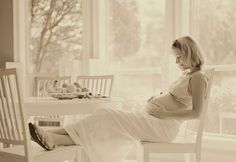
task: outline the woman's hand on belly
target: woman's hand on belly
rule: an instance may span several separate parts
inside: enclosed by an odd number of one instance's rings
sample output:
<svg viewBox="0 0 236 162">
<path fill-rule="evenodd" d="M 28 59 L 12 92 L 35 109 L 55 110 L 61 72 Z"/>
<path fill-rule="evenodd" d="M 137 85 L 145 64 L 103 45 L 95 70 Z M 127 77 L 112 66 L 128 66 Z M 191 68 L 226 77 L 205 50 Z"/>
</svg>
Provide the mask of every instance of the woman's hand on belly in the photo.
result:
<svg viewBox="0 0 236 162">
<path fill-rule="evenodd" d="M 147 108 L 146 111 L 149 115 L 151 115 L 160 119 L 164 119 L 163 116 L 164 115 L 160 115 L 163 113 L 162 110 L 161 110 L 154 108 Z"/>
<path fill-rule="evenodd" d="M 146 112 L 150 115 L 152 115 L 160 119 L 164 119 L 172 113 L 184 110 L 186 109 L 186 106 L 182 104 L 176 100 L 175 99 L 171 94 L 167 94 L 163 95 L 151 97 L 147 104 L 146 108 Z M 174 117 L 173 115 L 172 117 Z"/>
<path fill-rule="evenodd" d="M 181 103 L 174 98 L 174 96 L 172 96 L 172 95 L 168 93 L 168 94 L 157 96 L 153 98 L 153 99 L 149 101 L 150 103 L 162 105 L 165 109 L 167 111 L 177 111 L 181 110 L 186 109 L 186 106 Z"/>
<path fill-rule="evenodd" d="M 155 105 L 151 103 L 148 103 L 146 107 L 146 109 L 145 109 L 148 114 L 156 117 L 161 119 L 162 118 L 161 114 L 162 114 L 163 111 L 164 113 L 165 109 L 162 105 L 157 104 L 159 105 Z"/>
</svg>

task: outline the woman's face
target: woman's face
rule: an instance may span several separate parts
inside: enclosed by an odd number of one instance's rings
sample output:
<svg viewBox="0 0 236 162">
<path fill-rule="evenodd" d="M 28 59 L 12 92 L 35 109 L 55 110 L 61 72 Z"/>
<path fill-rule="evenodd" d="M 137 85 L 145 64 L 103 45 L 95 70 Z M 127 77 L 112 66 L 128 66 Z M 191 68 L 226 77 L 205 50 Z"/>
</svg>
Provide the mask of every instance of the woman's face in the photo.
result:
<svg viewBox="0 0 236 162">
<path fill-rule="evenodd" d="M 176 63 L 179 67 L 181 70 L 185 70 L 189 68 L 184 64 L 184 57 L 182 52 L 178 49 L 173 49 L 174 56 L 176 57 Z"/>
</svg>

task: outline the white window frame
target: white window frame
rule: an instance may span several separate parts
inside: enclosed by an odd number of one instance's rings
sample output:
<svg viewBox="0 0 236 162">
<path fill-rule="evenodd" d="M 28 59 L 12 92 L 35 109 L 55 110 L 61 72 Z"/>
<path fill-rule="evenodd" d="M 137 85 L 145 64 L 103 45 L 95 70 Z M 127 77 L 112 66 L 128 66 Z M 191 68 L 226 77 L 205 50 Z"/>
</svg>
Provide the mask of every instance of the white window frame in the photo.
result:
<svg viewBox="0 0 236 162">
<path fill-rule="evenodd" d="M 91 25 L 91 21 L 86 21 L 84 26 L 87 30 L 84 31 L 87 39 L 84 42 L 84 64 L 83 66 L 85 70 L 84 73 L 86 74 L 90 73 L 89 64 L 91 60 L 87 54 L 91 54 L 91 47 L 93 44 L 93 58 L 105 60 L 107 56 L 106 45 L 106 37 L 101 38 L 101 35 L 105 34 L 106 28 L 106 24 L 104 18 L 106 14 L 106 0 L 99 0 L 100 4 L 98 1 L 88 0 L 83 1 L 85 8 L 83 8 L 84 15 L 84 19 L 91 17 L 91 8 L 88 6 L 98 7 L 93 13 L 94 18 L 93 27 L 92 29 Z M 24 83 L 22 88 L 24 96 L 28 96 L 28 90 L 25 88 L 27 84 L 25 81 L 27 81 L 28 74 L 26 72 L 26 57 L 29 51 L 28 42 L 28 12 L 28 0 L 13 0 L 13 13 L 14 17 L 13 20 L 14 28 L 13 26 L 14 36 L 14 61 L 20 63 L 21 63 L 23 71 L 22 78 Z M 173 40 L 179 36 L 184 35 L 191 33 L 190 22 L 190 15 L 191 13 L 188 7 L 192 6 L 192 1 L 184 0 L 180 1 L 166 0 L 166 10 L 169 12 L 166 16 L 166 43 L 165 49 L 169 49 L 169 45 L 171 44 Z M 223 143 L 225 149 L 229 146 L 233 146 L 231 150 L 233 150 L 236 143 L 235 137 L 221 136 L 217 134 L 213 134 L 207 133 L 204 137 L 204 139 L 209 146 L 219 146 L 221 147 Z M 214 66 L 216 69 L 216 71 L 236 71 L 236 65 L 223 65 L 221 66 Z M 166 62 L 164 62 L 162 67 L 166 70 L 167 69 L 169 69 L 169 58 L 170 56 L 166 54 Z M 167 76 L 163 80 L 164 84 L 169 84 L 164 81 L 169 80 L 170 75 L 164 75 Z M 90 34 L 101 34 L 92 38 Z M 91 43 L 92 40 L 95 43 Z M 170 74 L 168 70 L 167 73 Z"/>
<path fill-rule="evenodd" d="M 86 34 L 90 41 L 87 41 L 86 44 L 90 44 L 90 50 L 91 51 L 85 52 L 89 54 L 89 56 L 87 64 L 87 74 L 93 75 L 102 73 L 103 74 L 107 72 L 107 69 L 105 65 L 107 60 L 108 55 L 107 54 L 107 32 L 106 34 L 107 28 L 107 18 L 106 20 L 107 12 L 107 6 L 108 0 L 101 0 L 97 1 L 89 0 L 91 6 L 85 8 L 90 8 L 90 18 L 90 32 Z"/>
<path fill-rule="evenodd" d="M 195 11 L 191 10 L 193 4 L 194 6 L 193 0 L 183 0 L 181 1 L 174 1 L 174 10 L 175 15 L 174 20 L 173 19 L 175 25 L 174 36 L 176 38 L 181 37 L 179 36 L 191 35 L 192 31 L 192 26 L 196 26 L 198 24 L 193 24 L 191 18 L 192 12 L 194 12 Z M 223 149 L 224 150 L 230 152 L 235 151 L 236 140 L 236 136 L 232 135 L 213 133 L 211 133 L 205 132 L 203 138 L 203 149 L 213 151 L 214 154 L 219 156 L 223 156 L 223 154 L 216 153 L 218 152 L 218 151 Z M 209 68 L 215 68 L 216 73 L 219 71 L 236 71 L 236 64 L 232 65 L 207 65 L 204 67 Z"/>
<path fill-rule="evenodd" d="M 27 80 L 26 77 L 26 61 L 25 59 L 27 55 L 28 51 L 27 49 L 28 49 L 27 35 L 26 34 L 28 30 L 27 15 L 26 11 L 28 10 L 27 5 L 27 0 L 16 1 L 14 0 L 13 3 L 13 29 L 14 53 L 14 63 L 12 64 L 16 63 L 17 64 L 16 67 L 20 65 L 21 67 L 21 74 L 22 84 L 21 82 L 23 96 L 27 96 L 27 92 L 26 88 L 25 88 L 27 84 L 24 82 Z M 13 68 L 14 65 L 12 65 Z"/>
<path fill-rule="evenodd" d="M 231 146 L 233 145 L 234 147 L 236 144 L 236 135 L 231 135 L 215 133 L 205 133 L 204 137 L 203 137 L 206 144 L 208 144 L 208 147 L 216 149 L 226 149 L 230 151 L 234 150 L 235 149 Z M 236 64 L 232 64 L 230 65 L 205 65 L 206 68 L 215 68 L 215 72 L 217 73 L 218 72 L 236 71 Z M 189 32 L 190 34 L 193 33 L 193 25 L 195 28 L 198 24 L 193 20 L 191 20 L 191 19 L 193 12 L 197 13 L 196 12 L 195 10 L 191 10 L 191 9 L 194 5 L 194 1 L 192 0 L 190 0 L 188 6 L 189 6 L 189 10 L 188 15 L 189 15 L 188 24 Z M 213 83 L 214 85 L 214 82 Z M 218 146 L 220 147 L 217 147 Z"/>
<path fill-rule="evenodd" d="M 14 0 L 13 3 L 13 21 L 14 27 L 13 25 L 14 37 L 14 62 L 21 65 L 22 73 L 22 75 L 21 73 L 23 79 L 22 84 L 23 95 L 27 97 L 31 96 L 33 93 L 33 91 L 26 87 L 31 87 L 33 86 L 32 79 L 34 75 L 35 74 L 28 74 L 27 71 L 27 66 L 29 50 L 29 23 L 28 19 L 29 9 L 29 0 Z M 95 19 L 91 20 L 92 14 L 94 15 L 96 14 L 91 11 L 96 7 L 93 0 L 82 0 L 83 6 L 82 12 L 83 12 L 84 29 L 83 42 L 83 50 L 82 67 L 83 69 L 82 74 L 87 75 L 85 74 L 89 74 L 89 60 L 91 56 L 93 56 L 93 50 L 96 46 L 95 43 L 90 43 L 92 42 L 94 38 L 93 33 L 96 33 L 95 28 L 96 23 L 94 23 Z M 96 3 L 98 3 L 97 0 Z"/>
<path fill-rule="evenodd" d="M 165 41 L 164 39 L 165 49 L 164 54 L 165 58 L 164 61 L 161 66 L 160 69 L 141 69 L 141 71 L 140 71 L 136 69 L 128 69 L 124 70 L 124 69 L 119 70 L 115 69 L 110 72 L 115 73 L 116 77 L 133 74 L 137 75 L 145 73 L 147 74 L 151 74 L 156 75 L 154 74 L 159 74 L 163 71 L 165 71 L 165 75 L 163 75 L 161 82 L 161 86 L 164 90 L 168 85 L 167 79 L 168 81 L 169 79 L 169 53 L 168 53 L 173 40 L 175 36 L 175 32 L 174 30 L 176 25 L 174 21 L 175 11 L 175 6 L 176 2 L 172 0 L 166 0 L 166 10 L 165 19 L 166 19 L 165 23 L 166 29 L 165 27 L 166 32 Z M 103 39 L 105 40 L 99 41 L 103 43 L 98 44 L 103 48 L 101 50 L 99 59 L 102 61 L 106 61 L 108 57 L 107 48 L 107 39 Z M 102 18 L 99 22 L 100 24 L 104 24 L 100 32 L 105 34 L 105 38 L 107 38 L 106 31 L 108 28 L 108 22 Z M 105 2 L 104 5 L 107 8 L 101 8 L 99 9 L 104 9 L 103 12 L 104 17 L 108 17 L 108 10 L 107 6 L 108 0 L 102 0 Z"/>
</svg>

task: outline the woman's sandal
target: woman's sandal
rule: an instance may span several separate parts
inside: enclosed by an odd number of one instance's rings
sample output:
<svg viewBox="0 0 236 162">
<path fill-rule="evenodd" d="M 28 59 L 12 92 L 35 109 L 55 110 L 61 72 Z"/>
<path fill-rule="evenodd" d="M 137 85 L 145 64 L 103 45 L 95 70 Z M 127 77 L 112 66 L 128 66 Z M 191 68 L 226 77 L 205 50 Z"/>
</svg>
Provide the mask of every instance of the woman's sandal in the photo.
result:
<svg viewBox="0 0 236 162">
<path fill-rule="evenodd" d="M 30 133 L 32 140 L 39 144 L 39 145 L 48 151 L 52 150 L 53 148 L 50 147 L 45 144 L 43 136 L 42 138 L 41 138 L 38 133 L 35 127 L 32 123 L 29 123 L 28 125 Z"/>
</svg>

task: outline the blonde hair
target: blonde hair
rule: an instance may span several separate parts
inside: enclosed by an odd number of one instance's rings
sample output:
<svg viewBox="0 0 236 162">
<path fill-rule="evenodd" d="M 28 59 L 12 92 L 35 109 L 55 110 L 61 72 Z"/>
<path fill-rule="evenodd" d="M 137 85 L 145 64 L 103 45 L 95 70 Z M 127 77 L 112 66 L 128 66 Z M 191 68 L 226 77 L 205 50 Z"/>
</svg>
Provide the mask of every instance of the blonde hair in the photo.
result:
<svg viewBox="0 0 236 162">
<path fill-rule="evenodd" d="M 185 37 L 181 37 L 175 40 L 172 45 L 172 49 L 176 49 L 180 50 L 183 55 L 183 62 L 188 68 L 189 66 L 191 70 L 195 71 L 200 70 L 203 64 L 204 64 L 204 60 L 202 50 L 201 50 L 199 45 L 190 37 L 188 36 L 183 36 Z"/>
</svg>

